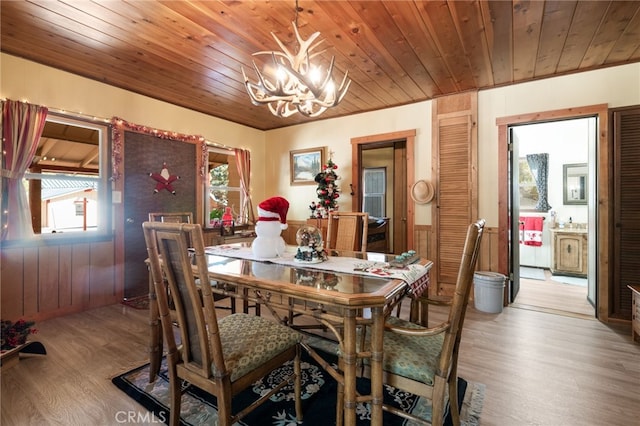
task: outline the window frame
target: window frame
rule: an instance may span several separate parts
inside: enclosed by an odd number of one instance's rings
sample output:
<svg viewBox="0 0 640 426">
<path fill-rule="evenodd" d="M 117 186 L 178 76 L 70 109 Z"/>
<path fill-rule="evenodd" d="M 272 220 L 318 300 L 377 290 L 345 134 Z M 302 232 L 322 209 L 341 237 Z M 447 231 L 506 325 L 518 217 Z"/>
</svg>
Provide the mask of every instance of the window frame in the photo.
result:
<svg viewBox="0 0 640 426">
<path fill-rule="evenodd" d="M 216 190 L 229 192 L 230 191 L 239 193 L 239 198 L 241 205 L 244 201 L 245 195 L 240 185 L 240 181 L 238 186 L 220 185 L 211 186 L 210 182 L 211 178 L 210 174 L 211 170 L 208 165 L 208 157 L 206 166 L 205 164 L 206 173 L 206 177 L 205 181 L 203 209 L 204 209 L 204 219 L 205 227 L 212 227 L 210 219 L 211 208 L 210 210 L 211 196 L 212 192 Z M 214 152 L 220 154 L 226 155 L 228 157 L 235 157 L 236 155 L 234 150 L 227 148 L 223 148 L 207 145 L 207 154 Z M 229 167 L 231 162 L 226 162 Z M 241 218 L 246 221 L 247 218 Z M 233 166 L 236 167 L 234 162 Z M 233 213 L 236 214 L 235 210 Z"/>
<path fill-rule="evenodd" d="M 387 186 L 387 167 L 368 167 L 363 169 L 363 175 L 362 180 L 363 184 L 362 209 L 363 212 L 368 212 L 371 217 L 386 217 L 386 208 Z M 369 192 L 367 182 L 368 182 L 367 175 L 381 175 L 382 177 L 381 181 L 383 186 L 383 192 Z M 382 214 L 379 216 L 375 216 L 366 210 L 366 203 L 367 199 L 373 199 L 380 200 Z"/>
<path fill-rule="evenodd" d="M 53 241 L 62 243 L 66 241 L 79 242 L 100 240 L 113 237 L 113 212 L 111 180 L 111 162 L 112 124 L 107 120 L 92 119 L 50 110 L 45 121 L 50 122 L 89 129 L 97 131 L 99 136 L 98 155 L 98 174 L 94 177 L 82 177 L 83 180 L 95 180 L 97 184 L 97 221 L 95 230 L 72 232 L 40 233 L 34 233 L 35 241 Z M 48 170 L 45 166 L 41 173 L 26 172 L 24 180 L 33 179 L 51 178 L 52 173 L 62 175 L 66 172 L 59 170 Z M 70 180 L 78 179 L 67 175 L 60 178 Z M 24 240 L 15 240 L 17 244 L 24 243 Z"/>
</svg>

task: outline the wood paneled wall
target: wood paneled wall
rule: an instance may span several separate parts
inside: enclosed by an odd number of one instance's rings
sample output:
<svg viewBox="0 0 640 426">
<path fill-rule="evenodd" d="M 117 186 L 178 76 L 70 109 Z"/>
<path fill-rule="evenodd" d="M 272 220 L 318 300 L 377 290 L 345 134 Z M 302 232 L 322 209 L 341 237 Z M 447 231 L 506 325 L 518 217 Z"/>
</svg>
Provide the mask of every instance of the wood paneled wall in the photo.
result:
<svg viewBox="0 0 640 426">
<path fill-rule="evenodd" d="M 113 241 L 102 242 L 3 248 L 0 253 L 1 267 L 1 296 L 0 306 L 2 319 L 13 320 L 24 318 L 37 321 L 116 303 L 122 300 L 122 289 L 117 288 L 115 276 L 117 268 Z M 485 228 L 478 266 L 478 270 L 505 272 L 497 270 L 498 248 L 498 234 L 496 228 Z M 415 249 L 421 257 L 433 258 L 430 251 L 432 235 L 431 225 L 415 225 L 413 234 L 415 243 Z M 306 221 L 289 221 L 287 229 L 281 233 L 287 244 L 296 244 L 295 238 L 297 230 L 302 226 L 306 225 Z M 441 294 L 450 294 L 449 288 L 437 288 Z"/>
<path fill-rule="evenodd" d="M 2 319 L 13 320 L 24 318 L 38 321 L 119 302 L 122 298 L 122 291 L 116 290 L 114 248 L 113 241 L 100 242 L 3 248 L 0 253 L 1 261 L 1 299 L 0 306 Z"/>
</svg>

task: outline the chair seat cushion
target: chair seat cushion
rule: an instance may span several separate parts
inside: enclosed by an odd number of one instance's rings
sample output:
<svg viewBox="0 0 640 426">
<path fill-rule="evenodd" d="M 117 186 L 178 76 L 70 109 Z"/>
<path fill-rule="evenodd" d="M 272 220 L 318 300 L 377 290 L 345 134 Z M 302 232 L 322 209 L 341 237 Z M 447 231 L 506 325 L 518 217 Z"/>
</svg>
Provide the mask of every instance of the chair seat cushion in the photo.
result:
<svg viewBox="0 0 640 426">
<path fill-rule="evenodd" d="M 430 385 L 434 385 L 434 379 L 444 340 L 444 333 L 431 336 L 410 336 L 394 333 L 390 331 L 385 331 L 384 338 L 384 346 L 383 369 L 388 372 Z M 394 317 L 390 317 L 386 320 L 389 325 L 407 328 L 425 329 L 419 325 Z"/>
<path fill-rule="evenodd" d="M 230 378 L 232 382 L 261 366 L 271 359 L 300 342 L 302 335 L 293 329 L 265 318 L 241 313 L 237 313 L 225 317 L 219 320 L 219 328 L 224 357 L 227 369 L 232 373 Z M 216 374 L 215 367 L 212 366 L 212 374 Z"/>
</svg>

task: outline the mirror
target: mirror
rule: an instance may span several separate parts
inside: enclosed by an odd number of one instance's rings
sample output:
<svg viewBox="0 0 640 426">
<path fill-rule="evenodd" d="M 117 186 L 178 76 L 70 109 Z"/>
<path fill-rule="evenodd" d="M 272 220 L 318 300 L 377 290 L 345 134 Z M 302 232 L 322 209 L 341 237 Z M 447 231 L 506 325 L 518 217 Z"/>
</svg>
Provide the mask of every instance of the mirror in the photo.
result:
<svg viewBox="0 0 640 426">
<path fill-rule="evenodd" d="M 574 205 L 587 204 L 587 200 L 588 190 L 587 186 L 588 168 L 586 163 L 582 163 L 578 164 L 565 164 L 564 167 L 563 200 L 565 205 Z"/>
</svg>

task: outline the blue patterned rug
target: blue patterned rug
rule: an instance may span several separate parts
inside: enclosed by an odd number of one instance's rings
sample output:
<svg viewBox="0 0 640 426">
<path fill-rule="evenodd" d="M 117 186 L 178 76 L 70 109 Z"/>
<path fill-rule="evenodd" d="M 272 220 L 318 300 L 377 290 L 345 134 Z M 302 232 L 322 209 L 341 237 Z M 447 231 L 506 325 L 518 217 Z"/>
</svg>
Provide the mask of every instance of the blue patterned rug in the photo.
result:
<svg viewBox="0 0 640 426">
<path fill-rule="evenodd" d="M 335 404 L 337 383 L 303 350 L 302 359 L 303 425 L 308 426 L 335 424 Z M 148 383 L 148 364 L 134 369 L 112 379 L 113 383 L 148 410 L 147 417 L 153 418 L 157 422 L 168 422 L 169 395 L 167 369 L 163 359 L 160 375 L 153 383 Z M 283 426 L 296 424 L 293 397 L 293 389 L 285 387 L 281 392 L 273 396 L 271 401 L 264 404 L 245 417 L 239 424 L 244 426 L 257 425 Z M 217 424 L 216 399 L 195 386 L 189 385 L 183 395 L 181 407 L 181 425 L 205 425 Z M 461 409 L 462 425 L 478 425 L 484 395 L 484 385 L 471 383 L 459 378 L 459 398 Z M 424 418 L 430 418 L 431 408 L 428 402 L 411 394 L 386 386 L 385 393 L 385 402 L 405 409 Z M 238 411 L 264 389 L 271 387 L 272 381 L 284 374 L 280 368 L 234 398 L 234 412 Z M 370 410 L 368 404 L 358 404 L 357 411 L 358 424 L 370 424 Z M 384 425 L 409 425 L 412 423 L 384 411 Z M 359 379 L 358 390 L 364 393 L 368 392 L 369 380 Z M 293 367 L 290 362 L 281 368 L 292 371 Z M 448 412 L 445 424 L 452 424 Z"/>
</svg>

